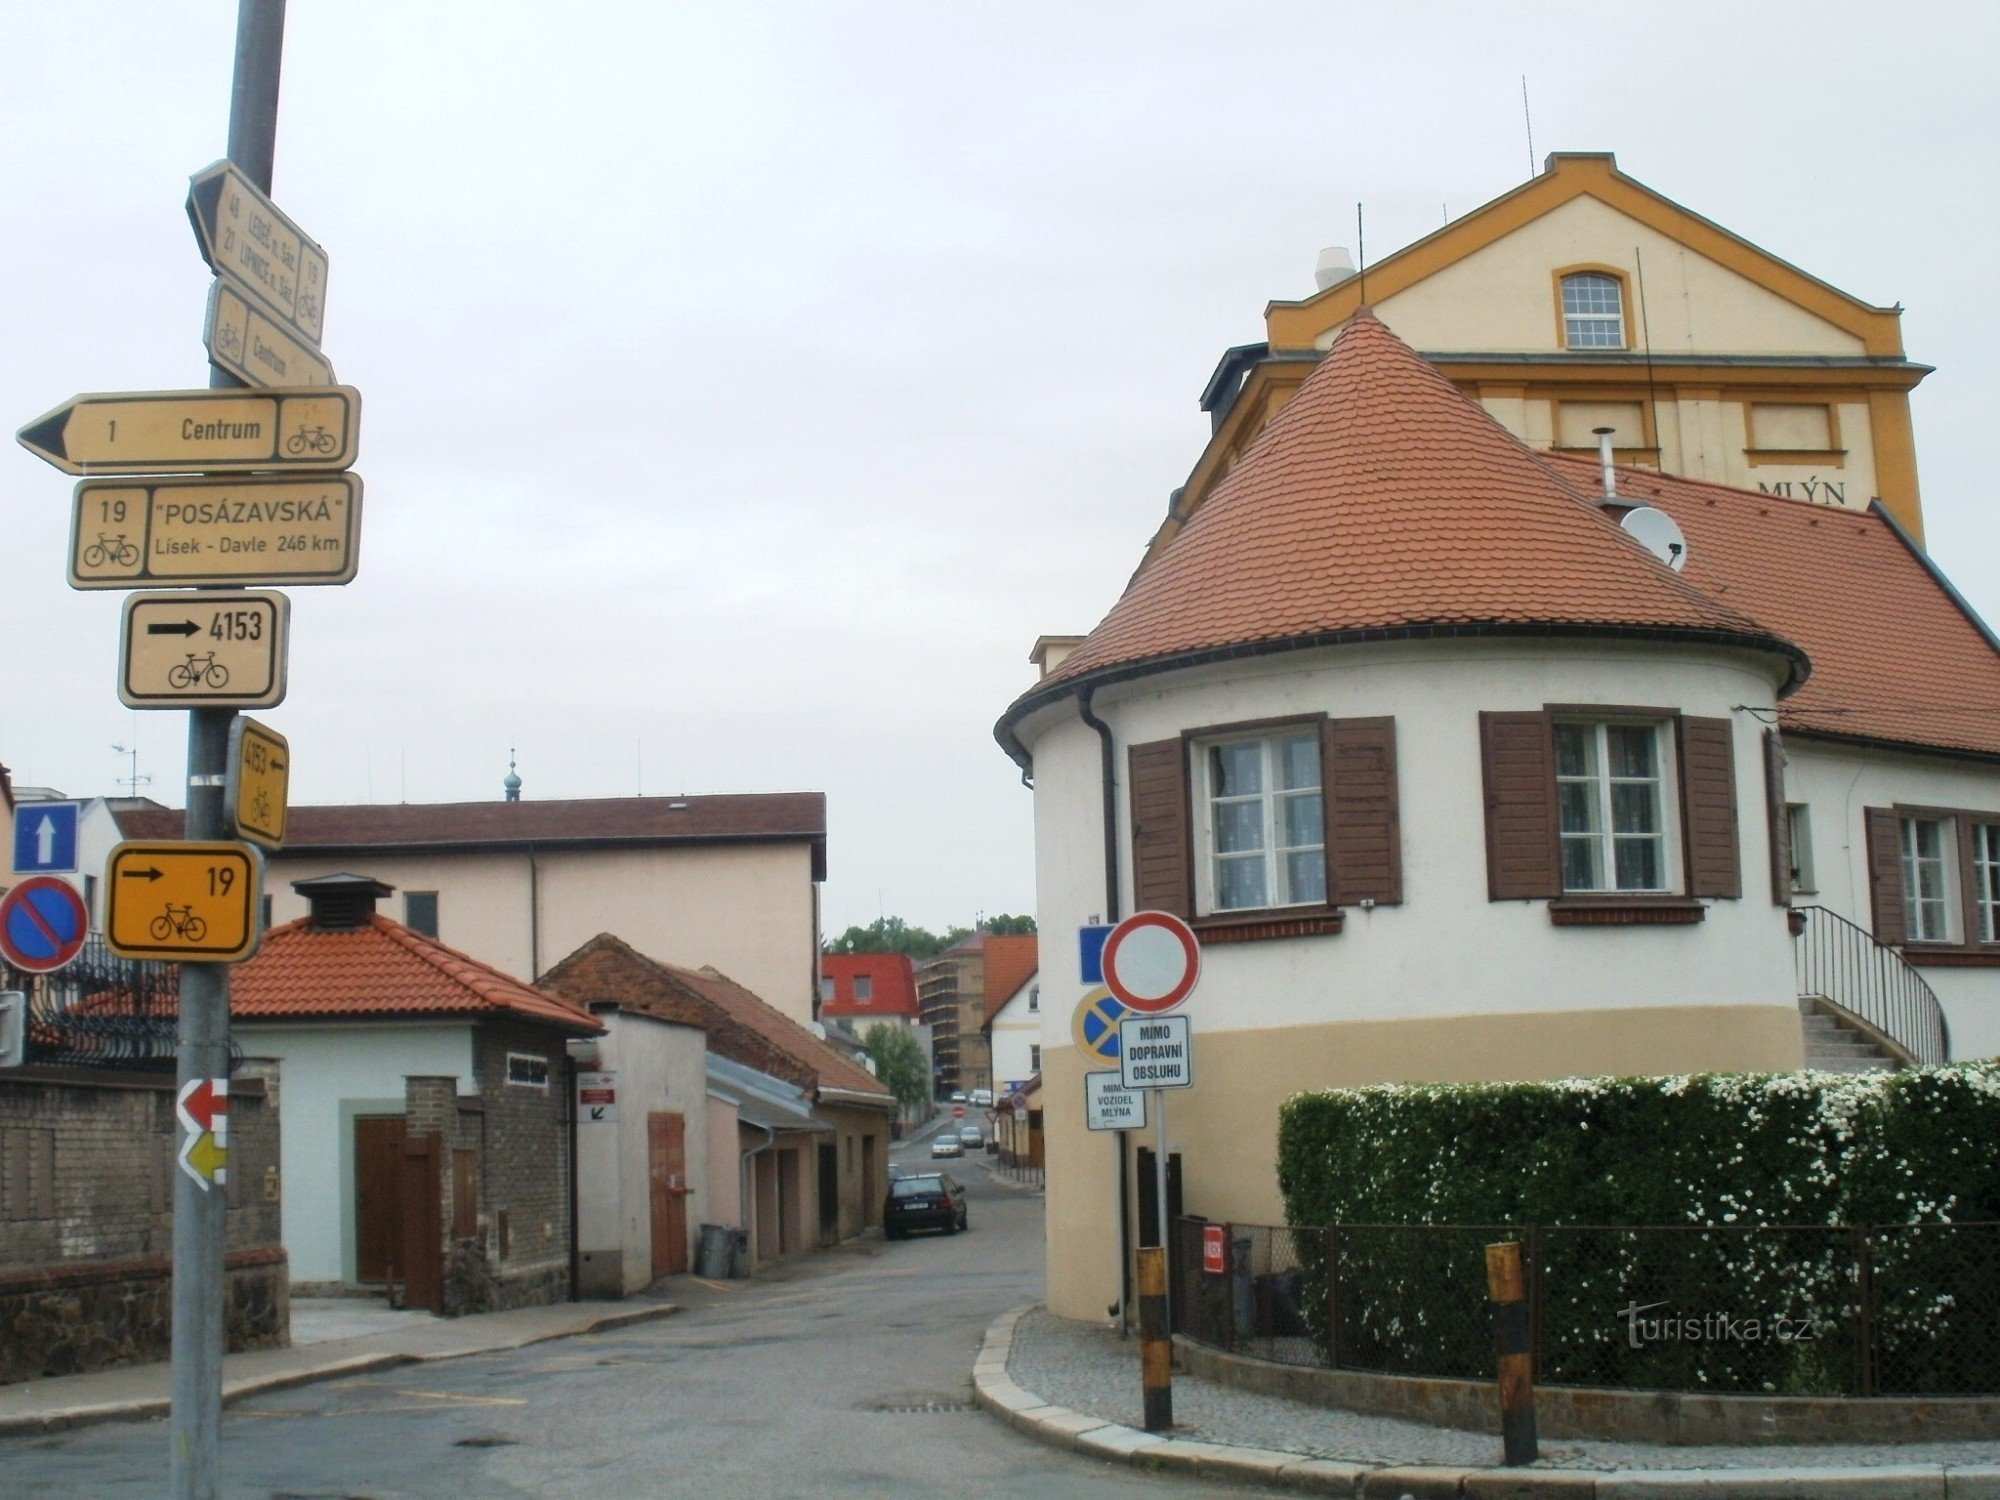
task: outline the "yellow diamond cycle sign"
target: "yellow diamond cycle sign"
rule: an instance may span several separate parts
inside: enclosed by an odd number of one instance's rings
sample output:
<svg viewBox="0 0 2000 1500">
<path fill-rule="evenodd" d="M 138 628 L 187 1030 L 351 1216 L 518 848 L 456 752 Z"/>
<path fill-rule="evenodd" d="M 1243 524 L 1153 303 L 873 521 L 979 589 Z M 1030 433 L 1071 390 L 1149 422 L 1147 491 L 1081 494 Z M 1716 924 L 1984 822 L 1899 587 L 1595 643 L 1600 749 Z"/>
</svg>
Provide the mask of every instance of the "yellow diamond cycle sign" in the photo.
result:
<svg viewBox="0 0 2000 1500">
<path fill-rule="evenodd" d="M 357 454 L 360 395 L 352 386 L 321 386 L 238 392 L 199 390 L 78 395 L 22 428 L 17 435 L 23 447 L 70 474 L 196 473 L 289 470 L 341 471 L 351 466 Z"/>
<path fill-rule="evenodd" d="M 237 835 L 274 850 L 283 846 L 287 827 L 290 754 L 286 737 L 253 719 L 240 717 L 232 721 L 225 784 L 225 808 Z"/>
<path fill-rule="evenodd" d="M 207 592 L 134 593 L 126 602 L 123 621 L 119 696 L 132 708 L 270 707 L 285 697 L 289 601 L 283 594 L 259 591 Z"/>
<path fill-rule="evenodd" d="M 279 585 L 345 584 L 356 575 L 363 484 L 353 473 L 306 476 L 264 475 L 232 478 L 153 480 L 86 479 L 76 489 L 69 563 L 69 583 L 76 589 L 113 589 L 162 584 L 186 585 L 252 583 Z"/>
<path fill-rule="evenodd" d="M 105 936 L 112 951 L 127 958 L 231 963 L 249 956 L 260 941 L 261 861 L 256 849 L 247 844 L 218 842 L 127 842 L 113 849 L 107 870 L 108 911 Z"/>
</svg>

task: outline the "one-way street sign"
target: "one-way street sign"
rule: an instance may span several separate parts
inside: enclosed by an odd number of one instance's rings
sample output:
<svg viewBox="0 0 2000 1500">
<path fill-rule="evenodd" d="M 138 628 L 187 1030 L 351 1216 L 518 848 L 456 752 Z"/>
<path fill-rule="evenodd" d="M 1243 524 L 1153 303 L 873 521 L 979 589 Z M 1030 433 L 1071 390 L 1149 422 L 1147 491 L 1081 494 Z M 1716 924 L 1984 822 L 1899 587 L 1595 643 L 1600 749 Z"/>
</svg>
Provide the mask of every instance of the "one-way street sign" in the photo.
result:
<svg viewBox="0 0 2000 1500">
<path fill-rule="evenodd" d="M 13 868 L 19 874 L 69 874 L 78 871 L 78 833 L 81 804 L 71 801 L 22 804 L 15 809 L 14 825 Z"/>
<path fill-rule="evenodd" d="M 204 259 L 217 274 L 239 287 L 316 348 L 321 340 L 328 261 L 326 252 L 294 223 L 232 163 L 223 159 L 193 176 L 186 206 Z"/>
</svg>

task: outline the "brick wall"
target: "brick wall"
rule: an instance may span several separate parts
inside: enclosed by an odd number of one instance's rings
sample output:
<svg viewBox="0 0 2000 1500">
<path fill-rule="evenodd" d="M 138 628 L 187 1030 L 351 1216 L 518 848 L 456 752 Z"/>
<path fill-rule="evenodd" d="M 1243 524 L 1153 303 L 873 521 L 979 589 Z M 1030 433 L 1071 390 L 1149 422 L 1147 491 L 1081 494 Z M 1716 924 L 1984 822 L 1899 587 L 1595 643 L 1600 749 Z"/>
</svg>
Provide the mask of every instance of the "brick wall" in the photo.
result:
<svg viewBox="0 0 2000 1500">
<path fill-rule="evenodd" d="M 172 1199 L 177 1139 L 172 1078 L 28 1067 L 0 1074 L 0 1382 L 166 1357 L 169 1338 Z M 229 1330 L 231 1348 L 280 1347 L 289 1339 L 287 1279 L 280 1232 L 279 1105 L 276 1063 L 245 1062 L 232 1080 L 228 1170 Z"/>
</svg>

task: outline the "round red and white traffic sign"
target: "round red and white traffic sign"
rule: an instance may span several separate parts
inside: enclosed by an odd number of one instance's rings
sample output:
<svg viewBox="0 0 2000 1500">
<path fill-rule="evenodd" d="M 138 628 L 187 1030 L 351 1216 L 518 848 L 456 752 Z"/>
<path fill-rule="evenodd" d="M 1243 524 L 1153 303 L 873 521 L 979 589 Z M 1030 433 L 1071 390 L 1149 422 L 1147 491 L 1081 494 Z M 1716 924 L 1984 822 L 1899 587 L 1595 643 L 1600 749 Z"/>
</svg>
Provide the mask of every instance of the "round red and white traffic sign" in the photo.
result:
<svg viewBox="0 0 2000 1500">
<path fill-rule="evenodd" d="M 1194 990 L 1200 974 L 1200 947 L 1189 924 L 1169 913 L 1144 910 L 1120 921 L 1108 935 L 1102 953 L 1103 982 L 1113 995 L 1130 1009 L 1145 1014 L 1156 1014 L 1176 1008 Z"/>
<path fill-rule="evenodd" d="M 961 1104 L 953 1105 L 952 1114 L 955 1119 L 963 1119 L 966 1114 L 966 1110 L 965 1106 Z"/>
</svg>

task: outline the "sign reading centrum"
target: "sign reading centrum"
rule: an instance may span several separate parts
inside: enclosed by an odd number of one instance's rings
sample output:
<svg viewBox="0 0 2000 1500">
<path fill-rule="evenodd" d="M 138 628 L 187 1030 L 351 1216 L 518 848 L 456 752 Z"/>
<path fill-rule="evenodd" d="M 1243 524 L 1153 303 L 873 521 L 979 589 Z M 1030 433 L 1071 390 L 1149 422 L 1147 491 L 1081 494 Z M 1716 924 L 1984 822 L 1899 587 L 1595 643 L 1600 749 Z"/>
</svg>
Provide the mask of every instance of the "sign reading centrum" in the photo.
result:
<svg viewBox="0 0 2000 1500">
<path fill-rule="evenodd" d="M 1130 1089 L 1184 1088 L 1193 1086 L 1190 1021 L 1186 1015 L 1128 1017 L 1120 1023 L 1120 1078 L 1124 1087 Z"/>
<path fill-rule="evenodd" d="M 362 495 L 361 479 L 351 473 L 297 477 L 277 475 L 171 480 L 85 480 L 76 488 L 68 580 L 76 589 L 119 589 L 152 584 L 344 584 L 356 576 Z"/>
<path fill-rule="evenodd" d="M 332 385 L 337 382 L 331 365 L 315 347 L 297 337 L 255 307 L 232 285 L 220 279 L 213 284 L 203 340 L 212 360 L 253 387 L 288 387 Z"/>
<path fill-rule="evenodd" d="M 278 469 L 336 471 L 350 468 L 357 454 L 360 393 L 352 387 L 326 386 L 238 392 L 203 390 L 78 395 L 19 430 L 18 441 L 37 456 L 70 474 L 195 473 Z"/>
</svg>

